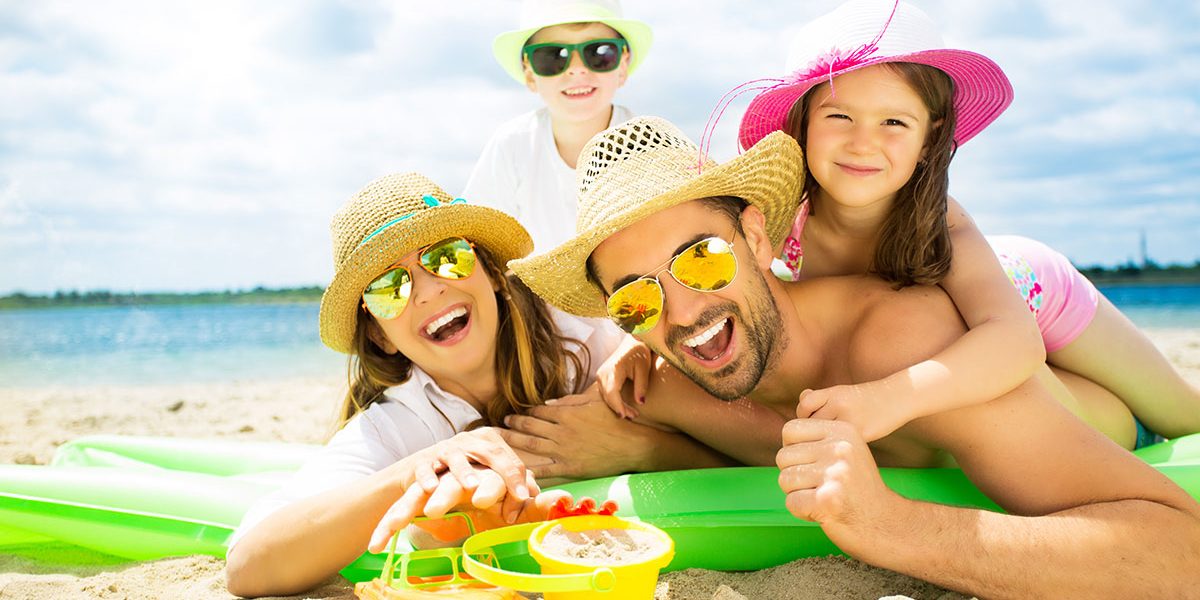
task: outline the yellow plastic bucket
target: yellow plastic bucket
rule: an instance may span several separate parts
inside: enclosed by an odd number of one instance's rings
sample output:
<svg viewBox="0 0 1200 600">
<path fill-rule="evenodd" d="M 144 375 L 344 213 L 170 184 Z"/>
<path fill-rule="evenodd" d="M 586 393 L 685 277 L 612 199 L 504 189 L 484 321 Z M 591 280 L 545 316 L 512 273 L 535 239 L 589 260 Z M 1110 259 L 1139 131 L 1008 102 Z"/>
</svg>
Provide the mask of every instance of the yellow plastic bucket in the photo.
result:
<svg viewBox="0 0 1200 600">
<path fill-rule="evenodd" d="M 564 518 L 546 522 L 532 532 L 529 543 L 529 552 L 541 566 L 543 574 L 561 574 L 588 573 L 599 567 L 605 567 L 611 570 L 616 579 L 613 587 L 605 592 L 592 591 L 545 593 L 545 600 L 585 600 L 601 597 L 628 599 L 653 599 L 660 570 L 670 562 L 674 555 L 674 541 L 664 532 L 654 526 L 613 516 L 586 515 Z M 618 565 L 585 561 L 550 555 L 545 552 L 542 540 L 557 524 L 572 532 L 606 529 L 632 529 L 649 533 L 662 543 L 662 551 L 638 562 Z"/>
<path fill-rule="evenodd" d="M 562 518 L 542 523 L 525 524 L 482 532 L 470 537 L 463 545 L 463 564 L 466 571 L 475 578 L 496 585 L 518 590 L 543 593 L 544 600 L 601 600 L 608 599 L 637 600 L 653 598 L 659 571 L 671 561 L 674 555 L 674 542 L 666 533 L 651 525 L 614 516 L 586 515 Z M 546 555 L 541 541 L 553 527 L 560 524 L 570 532 L 604 529 L 635 529 L 649 533 L 663 542 L 663 551 L 635 563 L 613 564 L 579 561 Z M 486 555 L 492 546 L 527 539 L 529 554 L 541 565 L 542 575 L 506 571 L 475 559 L 476 555 Z"/>
</svg>

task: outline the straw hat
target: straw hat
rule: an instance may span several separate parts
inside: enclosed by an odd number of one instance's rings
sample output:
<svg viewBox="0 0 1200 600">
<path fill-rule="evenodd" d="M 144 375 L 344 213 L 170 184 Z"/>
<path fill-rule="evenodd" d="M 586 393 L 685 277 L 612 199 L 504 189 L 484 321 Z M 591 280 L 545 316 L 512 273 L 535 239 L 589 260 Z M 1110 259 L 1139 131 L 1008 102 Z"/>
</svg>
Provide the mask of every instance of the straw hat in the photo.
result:
<svg viewBox="0 0 1200 600">
<path fill-rule="evenodd" d="M 957 122 L 953 140 L 960 146 L 980 132 L 1004 111 L 1013 99 L 1012 86 L 999 66 L 985 56 L 972 52 L 947 48 L 930 17 L 909 3 L 890 0 L 853 0 L 805 25 L 796 35 L 789 52 L 786 68 L 791 74 L 752 100 L 741 121 L 738 140 L 743 147 L 749 147 L 769 133 L 782 129 L 792 105 L 814 86 L 854 70 L 881 63 L 906 62 L 929 65 L 946 72 L 955 84 L 954 103 Z"/>
<path fill-rule="evenodd" d="M 606 316 L 604 292 L 587 279 L 585 263 L 596 247 L 614 233 L 654 213 L 691 200 L 717 196 L 737 196 L 760 208 L 765 213 L 767 230 L 773 245 L 778 245 L 787 234 L 797 209 L 804 178 L 803 154 L 795 140 L 783 132 L 770 135 L 743 154 L 721 165 L 705 158 L 703 168 L 697 169 L 699 150 L 676 126 L 658 117 L 637 117 L 597 134 L 583 148 L 577 169 L 578 195 L 577 235 L 549 252 L 510 262 L 509 267 L 535 292 L 550 303 L 570 313 L 585 316 Z"/>
<path fill-rule="evenodd" d="M 339 352 L 350 353 L 362 292 L 373 279 L 408 253 L 451 236 L 461 236 L 491 252 L 503 264 L 512 259 L 523 257 L 532 251 L 533 243 L 528 233 L 514 218 L 495 209 L 467 204 L 464 199 L 453 198 L 431 180 L 417 173 L 387 175 L 368 184 L 347 202 L 333 217 L 331 227 L 335 273 L 322 298 L 319 317 L 321 338 L 326 345 Z"/>
<path fill-rule="evenodd" d="M 642 21 L 624 18 L 619 0 L 524 0 L 522 7 L 519 29 L 499 34 L 493 42 L 493 51 L 497 61 L 512 78 L 524 85 L 525 79 L 522 64 L 522 50 L 531 36 L 542 28 L 563 24 L 593 22 L 603 23 L 618 32 L 628 43 L 631 61 L 628 71 L 631 75 L 641 63 L 652 44 L 653 36 L 650 27 Z"/>
</svg>

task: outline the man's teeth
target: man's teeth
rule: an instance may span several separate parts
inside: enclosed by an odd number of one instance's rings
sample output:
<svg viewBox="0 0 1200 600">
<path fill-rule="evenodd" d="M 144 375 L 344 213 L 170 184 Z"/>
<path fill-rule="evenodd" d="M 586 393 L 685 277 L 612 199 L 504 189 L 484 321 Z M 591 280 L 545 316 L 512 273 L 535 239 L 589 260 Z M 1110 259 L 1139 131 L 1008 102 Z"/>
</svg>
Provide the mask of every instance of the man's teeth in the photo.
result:
<svg viewBox="0 0 1200 600">
<path fill-rule="evenodd" d="M 432 322 L 426 328 L 426 334 L 432 337 L 442 327 L 459 317 L 466 315 L 467 311 L 465 307 L 460 306 Z"/>
<path fill-rule="evenodd" d="M 707 342 L 723 330 L 728 320 L 724 319 L 714 326 L 692 338 L 686 340 L 682 343 L 691 348 L 694 348 Z"/>
</svg>

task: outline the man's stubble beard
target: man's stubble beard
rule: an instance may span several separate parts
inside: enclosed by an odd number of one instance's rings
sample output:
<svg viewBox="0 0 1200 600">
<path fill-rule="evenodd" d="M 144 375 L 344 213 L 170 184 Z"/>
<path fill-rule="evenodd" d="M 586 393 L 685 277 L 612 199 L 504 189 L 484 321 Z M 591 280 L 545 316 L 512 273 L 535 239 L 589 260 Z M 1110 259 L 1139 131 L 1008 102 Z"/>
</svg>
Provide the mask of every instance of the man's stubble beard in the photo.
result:
<svg viewBox="0 0 1200 600">
<path fill-rule="evenodd" d="M 666 335 L 667 346 L 672 349 L 677 348 L 680 341 L 690 338 L 711 325 L 712 320 L 722 315 L 732 315 L 735 321 L 745 332 L 745 339 L 749 347 L 735 360 L 715 372 L 706 371 L 685 360 L 675 352 L 658 352 L 664 358 L 708 393 L 725 401 L 731 401 L 746 397 L 756 388 L 764 374 L 782 354 L 787 344 L 786 336 L 782 335 L 782 321 L 778 307 L 762 272 L 756 269 L 751 271 L 751 288 L 747 295 L 752 320 L 748 320 L 736 304 L 729 302 L 707 309 L 695 320 L 703 326 L 672 329 Z"/>
</svg>

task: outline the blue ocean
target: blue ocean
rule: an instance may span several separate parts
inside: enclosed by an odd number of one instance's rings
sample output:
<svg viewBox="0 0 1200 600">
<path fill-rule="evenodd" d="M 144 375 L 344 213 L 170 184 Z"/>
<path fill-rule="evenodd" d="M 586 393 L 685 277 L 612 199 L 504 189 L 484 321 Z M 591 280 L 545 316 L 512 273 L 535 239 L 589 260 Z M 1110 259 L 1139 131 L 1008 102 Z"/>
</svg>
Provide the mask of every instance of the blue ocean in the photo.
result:
<svg viewBox="0 0 1200 600">
<path fill-rule="evenodd" d="M 309 376 L 337 376 L 345 371 L 345 357 L 321 345 L 317 330 L 318 305 L 314 303 L 290 304 L 250 304 L 64 308 L 0 311 L 0 387 L 28 387 L 50 385 L 125 385 L 284 379 Z M 1139 326 L 1150 328 L 1173 327 L 1200 328 L 1200 285 L 1176 286 L 1102 286 L 1101 291 Z"/>
</svg>

